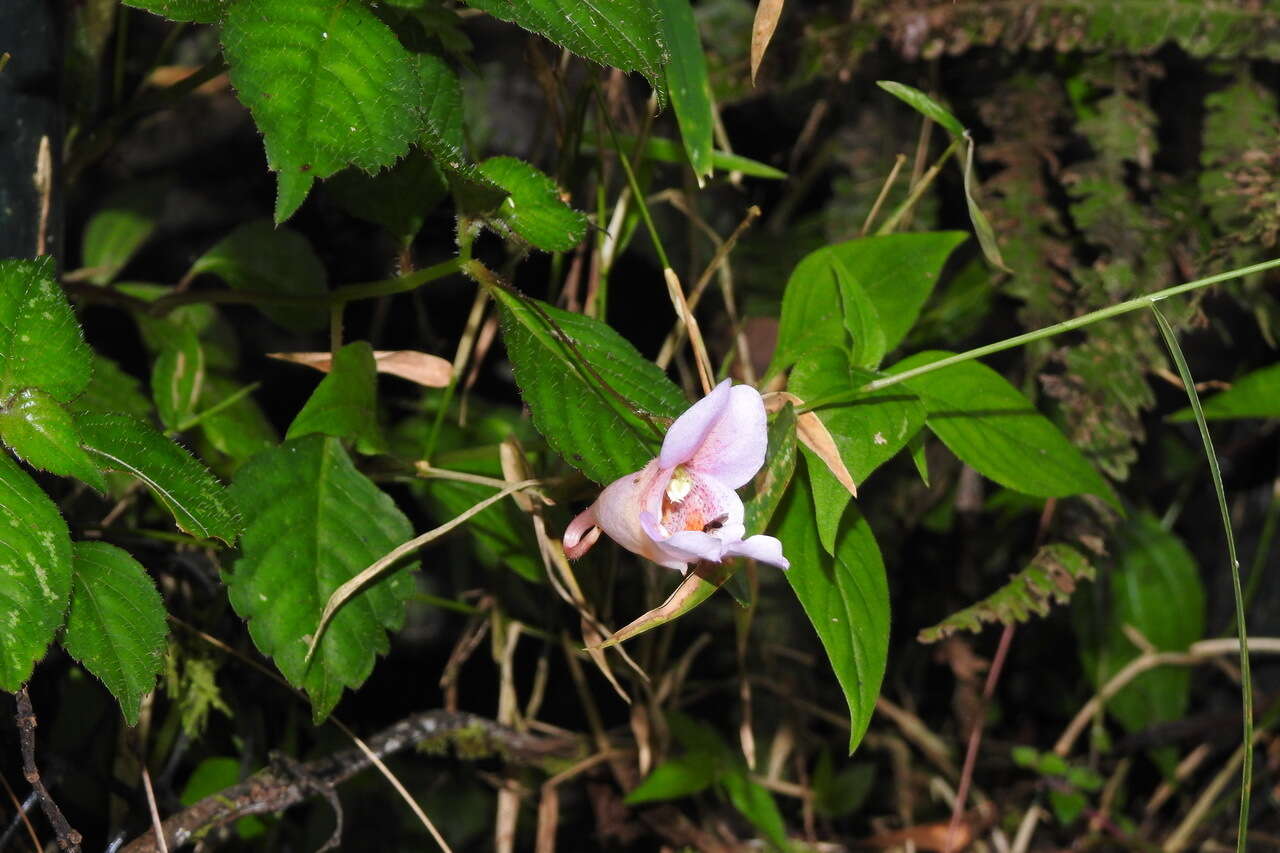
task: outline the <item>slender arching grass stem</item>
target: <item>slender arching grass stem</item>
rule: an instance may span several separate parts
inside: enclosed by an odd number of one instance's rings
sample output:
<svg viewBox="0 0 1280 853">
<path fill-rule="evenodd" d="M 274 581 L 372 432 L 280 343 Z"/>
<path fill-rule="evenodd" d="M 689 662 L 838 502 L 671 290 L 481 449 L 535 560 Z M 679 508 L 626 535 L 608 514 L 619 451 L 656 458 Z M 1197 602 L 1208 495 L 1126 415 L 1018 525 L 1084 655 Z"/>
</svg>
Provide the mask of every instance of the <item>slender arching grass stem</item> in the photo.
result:
<svg viewBox="0 0 1280 853">
<path fill-rule="evenodd" d="M 1280 267 L 1280 257 L 1255 264 L 1206 277 L 1141 296 L 1046 327 L 969 350 L 892 375 L 880 377 L 858 388 L 810 401 L 801 411 L 807 411 L 826 405 L 848 401 L 868 393 L 898 384 L 943 368 L 979 358 L 1087 326 L 1099 321 L 1148 307 L 1162 300 L 1211 285 Z"/>
</svg>

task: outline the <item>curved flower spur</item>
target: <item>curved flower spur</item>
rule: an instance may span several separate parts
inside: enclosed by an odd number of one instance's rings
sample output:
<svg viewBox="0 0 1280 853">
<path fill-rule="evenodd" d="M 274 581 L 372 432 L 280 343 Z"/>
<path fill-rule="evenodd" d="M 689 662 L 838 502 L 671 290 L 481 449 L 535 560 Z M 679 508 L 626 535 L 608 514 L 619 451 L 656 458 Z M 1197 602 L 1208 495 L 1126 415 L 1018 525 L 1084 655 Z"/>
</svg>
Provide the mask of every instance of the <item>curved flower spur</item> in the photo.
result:
<svg viewBox="0 0 1280 853">
<path fill-rule="evenodd" d="M 668 568 L 687 572 L 689 564 L 702 560 L 720 562 L 731 556 L 747 557 L 786 569 L 790 567 L 778 538 L 759 534 L 744 539 L 744 505 L 735 490 L 748 483 L 764 463 L 767 444 L 766 412 L 760 393 L 752 387 L 725 380 L 672 423 L 658 456 L 639 471 L 616 480 L 602 491 L 595 503 L 575 517 L 562 537 L 566 555 L 576 559 L 592 547 L 602 530 L 623 547 Z"/>
</svg>

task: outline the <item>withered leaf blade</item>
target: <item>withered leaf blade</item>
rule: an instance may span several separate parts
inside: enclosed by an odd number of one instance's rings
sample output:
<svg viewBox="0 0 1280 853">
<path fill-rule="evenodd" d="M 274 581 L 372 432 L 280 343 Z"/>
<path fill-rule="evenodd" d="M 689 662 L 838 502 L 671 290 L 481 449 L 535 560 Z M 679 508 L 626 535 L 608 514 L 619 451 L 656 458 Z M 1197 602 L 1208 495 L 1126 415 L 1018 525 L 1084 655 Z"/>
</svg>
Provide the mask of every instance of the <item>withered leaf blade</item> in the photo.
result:
<svg viewBox="0 0 1280 853">
<path fill-rule="evenodd" d="M 447 360 L 438 356 L 418 351 L 409 350 L 375 351 L 373 353 L 377 372 L 398 376 L 426 387 L 440 388 L 447 387 L 452 377 L 452 364 Z M 327 373 L 331 370 L 332 353 L 325 352 L 312 352 L 268 353 L 269 357 L 304 365 Z"/>
<path fill-rule="evenodd" d="M 760 0 L 754 18 L 750 51 L 750 63 L 751 79 L 754 86 L 758 70 L 766 50 L 772 38 L 781 15 L 784 0 Z"/>
<path fill-rule="evenodd" d="M 836 478 L 849 492 L 852 497 L 857 497 L 857 487 L 848 469 L 840 456 L 838 448 L 829 430 L 813 411 L 797 414 L 797 436 L 803 444 L 820 458 Z M 778 411 L 786 401 L 798 407 L 804 406 L 804 401 L 795 395 L 788 392 L 772 392 L 764 395 L 766 408 L 770 411 Z"/>
<path fill-rule="evenodd" d="M 665 602 L 617 631 L 608 640 L 595 647 L 602 649 L 616 645 L 684 615 L 709 598 L 728 578 L 732 572 L 732 568 L 723 564 L 700 562 L 690 572 Z"/>
</svg>

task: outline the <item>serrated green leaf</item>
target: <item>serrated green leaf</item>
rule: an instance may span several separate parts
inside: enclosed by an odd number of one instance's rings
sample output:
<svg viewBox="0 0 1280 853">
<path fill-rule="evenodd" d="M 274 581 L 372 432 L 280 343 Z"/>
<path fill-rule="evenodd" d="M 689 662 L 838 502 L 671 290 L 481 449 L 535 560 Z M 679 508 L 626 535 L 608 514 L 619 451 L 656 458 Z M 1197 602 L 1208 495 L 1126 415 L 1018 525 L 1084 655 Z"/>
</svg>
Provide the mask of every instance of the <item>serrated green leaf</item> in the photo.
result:
<svg viewBox="0 0 1280 853">
<path fill-rule="evenodd" d="M 0 260 L 0 397 L 24 388 L 37 388 L 48 393 L 60 402 L 68 402 L 85 388 L 91 377 L 90 353 L 70 306 L 54 278 L 55 267 L 52 257 L 46 256 L 36 260 Z"/>
<path fill-rule="evenodd" d="M 480 164 L 479 169 L 483 175 L 509 194 L 498 209 L 496 216 L 507 223 L 522 238 L 533 246 L 550 252 L 571 250 L 582 240 L 586 230 L 586 216 L 563 202 L 555 183 L 549 176 L 518 158 L 502 156 L 489 159 Z"/>
<path fill-rule="evenodd" d="M 659 14 L 652 0 L 599 0 L 590 4 L 565 5 L 558 0 L 470 0 L 469 5 L 543 36 L 572 52 L 603 65 L 616 67 L 624 71 L 639 71 L 648 79 L 658 93 L 660 102 L 665 99 L 663 70 L 666 50 L 663 41 Z"/>
<path fill-rule="evenodd" d="M 280 443 L 277 432 L 260 407 L 251 396 L 243 396 L 228 405 L 212 410 L 227 399 L 244 390 L 234 381 L 218 375 L 207 375 L 203 395 L 203 410 L 212 412 L 202 416 L 199 423 L 203 436 L 217 451 L 226 455 L 238 464 L 245 462 L 255 454 Z"/>
<path fill-rule="evenodd" d="M 690 405 L 680 390 L 665 374 L 604 322 L 567 312 L 499 287 L 492 291 L 501 308 L 501 327 L 518 385 L 536 426 L 551 447 L 568 462 L 602 485 L 640 469 L 657 454 L 665 428 L 653 419 L 675 419 Z M 637 411 L 649 417 L 647 424 Z"/>
<path fill-rule="evenodd" d="M 151 181 L 127 189 L 109 198 L 87 223 L 83 237 L 82 267 L 92 271 L 87 280 L 103 286 L 112 281 L 153 233 L 159 221 L 164 200 L 164 187 Z"/>
<path fill-rule="evenodd" d="M 142 700 L 154 687 L 164 664 L 165 640 L 168 633 L 166 611 L 160 595 L 145 569 L 126 551 L 104 542 L 76 542 L 74 546 L 71 598 L 62 645 L 71 655 L 102 681 L 119 703 L 127 724 L 137 725 Z"/>
<path fill-rule="evenodd" d="M 240 516 L 221 483 L 183 448 L 168 439 L 149 424 L 128 415 L 86 413 L 76 417 L 84 447 L 100 468 L 128 473 L 143 481 L 172 515 L 179 528 L 194 536 L 219 539 L 233 545 L 241 528 Z"/>
<path fill-rule="evenodd" d="M 329 372 L 322 380 L 288 429 L 286 439 L 294 439 L 313 433 L 353 439 L 363 453 L 387 453 L 386 442 L 377 420 L 376 387 L 376 366 L 372 350 L 367 342 L 357 341 L 347 345 L 334 354 Z"/>
<path fill-rule="evenodd" d="M 122 0 L 124 5 L 146 10 L 174 21 L 201 23 L 217 23 L 232 0 Z"/>
<path fill-rule="evenodd" d="M 436 164 L 420 150 L 415 150 L 391 167 L 372 176 L 357 168 L 350 168 L 336 174 L 324 184 L 325 191 L 353 216 L 381 226 L 402 246 L 410 244 L 424 224 L 426 216 L 447 195 L 447 186 Z"/>
<path fill-rule="evenodd" d="M 79 411 L 102 413 L 114 412 L 132 415 L 145 420 L 151 416 L 152 404 L 141 389 L 141 382 L 135 377 L 127 373 L 114 361 L 94 352 L 92 361 L 93 377 L 83 393 L 76 398 L 74 408 Z"/>
<path fill-rule="evenodd" d="M 1280 362 L 1249 373 L 1233 381 L 1230 388 L 1204 400 L 1203 406 L 1205 420 L 1216 420 L 1250 418 L 1280 418 Z M 1189 406 L 1170 416 L 1168 420 L 1176 422 L 1194 421 L 1194 412 Z"/>
<path fill-rule="evenodd" d="M 1094 579 L 1095 569 L 1077 549 L 1061 543 L 1054 543 L 1041 548 L 1025 569 L 1013 575 L 1008 583 L 989 596 L 949 616 L 941 622 L 918 632 L 917 640 L 924 644 L 934 643 L 960 631 L 980 632 L 984 623 L 1014 624 L 1028 621 L 1033 613 L 1045 617 L 1054 603 L 1063 604 L 1069 601 L 1081 581 Z"/>
<path fill-rule="evenodd" d="M 860 743 L 872 715 L 885 670 L 888 649 L 889 607 L 887 579 L 879 548 L 867 522 L 855 506 L 844 514 L 832 557 L 824 551 L 819 540 L 806 481 L 798 478 L 781 507 L 776 533 L 792 565 L 785 575 L 820 639 L 849 706 L 851 726 L 849 749 L 851 754 Z"/>
<path fill-rule="evenodd" d="M 322 328 L 328 320 L 327 308 L 322 298 L 328 291 L 326 270 L 306 238 L 291 229 L 273 226 L 269 220 L 256 220 L 242 224 L 198 259 L 191 268 L 189 275 L 214 274 L 233 289 L 253 292 L 316 298 L 316 307 L 303 306 L 261 305 L 263 313 L 286 328 L 302 332 Z"/>
<path fill-rule="evenodd" d="M 876 82 L 879 87 L 898 98 L 920 113 L 933 120 L 955 137 L 962 137 L 965 131 L 964 127 L 955 116 L 922 91 L 905 84 L 882 80 Z"/>
<path fill-rule="evenodd" d="M 179 431 L 186 420 L 196 412 L 201 399 L 205 375 L 204 353 L 200 341 L 194 332 L 185 326 L 175 327 L 175 333 L 153 362 L 151 381 L 152 396 L 162 424 L 171 432 Z"/>
<path fill-rule="evenodd" d="M 976 361 L 968 361 L 928 373 L 902 383 L 919 396 L 928 411 L 926 423 L 954 454 L 983 475 L 1011 489 L 1042 497 L 1059 497 L 1077 494 L 1094 494 L 1119 507 L 1118 500 L 1110 486 L 1055 425 L 1037 411 L 1025 396 L 994 370 Z M 910 357 L 893 366 L 891 373 L 896 373 L 950 356 L 944 351 L 927 351 Z"/>
<path fill-rule="evenodd" d="M 405 154 L 419 130 L 418 85 L 412 57 L 389 28 L 362 3 L 328 0 L 237 0 L 229 9 L 220 33 L 231 82 L 263 134 L 269 168 L 280 173 L 280 189 L 275 212 L 276 223 L 286 221 L 304 200 L 314 180 L 325 178 L 352 163 L 370 172 L 390 165 Z"/>
<path fill-rule="evenodd" d="M 15 454 L 33 467 L 63 476 L 76 477 L 100 492 L 106 492 L 105 479 L 80 445 L 78 430 L 71 416 L 61 404 L 46 392 L 28 388 L 13 395 L 0 408 L 0 437 Z"/>
<path fill-rule="evenodd" d="M 1196 562 L 1182 542 L 1163 528 L 1155 517 L 1140 513 L 1121 530 L 1114 551 L 1114 561 L 1106 587 L 1111 599 L 1101 607 L 1086 596 L 1079 596 L 1074 611 L 1082 662 L 1092 685 L 1099 687 L 1141 652 L 1127 637 L 1122 626 L 1131 625 L 1159 651 L 1183 651 L 1205 634 L 1205 593 Z M 1182 667 L 1160 667 L 1141 674 L 1106 702 L 1108 711 L 1130 732 L 1141 730 L 1155 723 L 1181 719 L 1189 701 L 1190 671 Z M 1098 617 L 1105 612 L 1105 622 Z"/>
<path fill-rule="evenodd" d="M 376 657 L 390 648 L 386 633 L 403 625 L 406 601 L 413 592 L 412 565 L 384 575 L 349 600 L 331 620 L 309 665 L 304 662 L 310 636 L 320 620 L 326 602 L 338 587 L 413 535 L 411 525 L 389 497 L 358 471 L 337 439 L 312 434 L 258 455 L 239 470 L 230 493 L 251 520 L 242 537 L 241 554 L 226 579 L 233 608 L 246 621 L 255 644 L 262 653 L 271 657 L 290 683 L 305 690 L 312 702 L 314 721 L 322 721 L 337 703 L 344 688 L 360 686 L 372 670 Z"/>
<path fill-rule="evenodd" d="M 714 114 L 706 61 L 696 21 L 689 0 L 656 0 L 669 52 L 669 59 L 665 69 L 670 98 L 676 115 L 688 161 L 699 183 L 712 174 L 712 161 Z"/>
<path fill-rule="evenodd" d="M 61 624 L 70 593 L 72 572 L 71 545 L 66 524 L 55 505 L 27 474 L 5 453 L 0 453 L 0 629 L 0 689 L 15 692 L 27 681 Z"/>
</svg>

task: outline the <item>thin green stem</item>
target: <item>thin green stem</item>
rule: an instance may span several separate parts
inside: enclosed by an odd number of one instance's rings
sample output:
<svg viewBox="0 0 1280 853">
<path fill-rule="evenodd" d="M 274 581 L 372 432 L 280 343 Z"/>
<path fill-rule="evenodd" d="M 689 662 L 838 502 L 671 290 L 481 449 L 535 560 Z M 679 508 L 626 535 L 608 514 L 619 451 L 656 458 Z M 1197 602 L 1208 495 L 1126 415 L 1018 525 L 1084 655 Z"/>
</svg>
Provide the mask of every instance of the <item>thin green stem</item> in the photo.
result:
<svg viewBox="0 0 1280 853">
<path fill-rule="evenodd" d="M 629 158 L 625 155 L 612 122 L 608 115 L 598 89 L 595 94 L 600 101 L 600 114 L 608 130 L 615 149 L 620 153 L 618 160 L 623 169 L 639 212 L 646 226 L 660 261 L 664 269 L 672 268 L 664 247 L 653 221 L 649 209 Z"/>
<path fill-rule="evenodd" d="M 184 432 L 198 425 L 208 418 L 227 408 L 256 391 L 260 386 L 262 382 L 255 382 L 238 390 L 221 401 L 200 412 L 194 414 L 185 420 L 179 423 L 177 427 L 173 432 L 177 434 Z"/>
<path fill-rule="evenodd" d="M 1010 349 L 1090 325 L 1099 321 L 1151 306 L 1162 300 L 1221 282 L 1232 280 L 1280 266 L 1280 258 L 1277 258 L 1181 284 L 1110 306 L 1037 330 L 979 347 L 895 374 L 878 378 L 855 390 L 843 392 L 808 402 L 803 412 L 827 405 L 848 401 L 868 393 L 898 384 L 940 369 Z"/>
<path fill-rule="evenodd" d="M 919 199 L 932 183 L 944 164 L 958 149 L 961 139 L 955 139 L 943 152 L 938 159 L 912 188 L 908 196 L 877 231 L 877 235 L 884 235 L 893 233 L 902 219 L 911 211 Z"/>
<path fill-rule="evenodd" d="M 1152 299 L 1150 307 L 1176 365 L 1194 413 L 1208 463 L 1219 507 L 1226 540 L 1235 604 L 1237 628 L 1240 646 L 1240 662 L 1243 715 L 1243 758 L 1241 776 L 1241 791 L 1237 843 L 1237 853 L 1244 853 L 1247 835 L 1249 805 L 1251 795 L 1254 733 L 1253 728 L 1253 695 L 1244 606 L 1236 548 L 1219 465 L 1195 384 L 1173 328 Z"/>
</svg>

